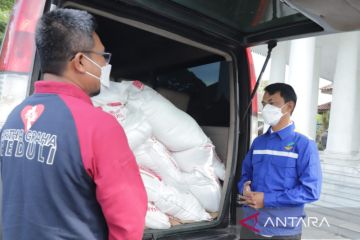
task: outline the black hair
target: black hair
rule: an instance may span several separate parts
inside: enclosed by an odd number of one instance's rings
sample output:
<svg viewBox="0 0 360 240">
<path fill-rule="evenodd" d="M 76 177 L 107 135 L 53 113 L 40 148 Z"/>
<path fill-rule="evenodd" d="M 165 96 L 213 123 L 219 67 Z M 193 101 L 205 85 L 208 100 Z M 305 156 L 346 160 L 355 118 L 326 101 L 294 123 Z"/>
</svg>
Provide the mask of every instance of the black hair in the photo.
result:
<svg viewBox="0 0 360 240">
<path fill-rule="evenodd" d="M 284 83 L 275 83 L 268 85 L 264 90 L 271 95 L 275 94 L 278 92 L 279 92 L 281 97 L 284 99 L 285 103 L 290 102 L 290 101 L 294 102 L 294 107 L 295 107 L 297 99 L 297 96 L 292 86 Z"/>
<path fill-rule="evenodd" d="M 61 75 L 65 69 L 67 63 L 78 51 L 87 51 L 92 49 L 94 45 L 93 33 L 95 32 L 96 26 L 95 18 L 90 14 L 85 11 L 70 9 L 56 9 L 43 15 L 38 22 L 36 30 L 36 35 L 35 39 L 41 65 L 42 73 L 50 73 L 58 75 Z"/>
</svg>

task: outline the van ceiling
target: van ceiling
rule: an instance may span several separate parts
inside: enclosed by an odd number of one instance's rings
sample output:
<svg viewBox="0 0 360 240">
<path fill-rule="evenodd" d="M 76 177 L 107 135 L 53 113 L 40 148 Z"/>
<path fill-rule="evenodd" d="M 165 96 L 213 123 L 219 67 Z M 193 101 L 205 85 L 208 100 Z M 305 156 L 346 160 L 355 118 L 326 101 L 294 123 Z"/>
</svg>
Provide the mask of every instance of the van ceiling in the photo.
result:
<svg viewBox="0 0 360 240">
<path fill-rule="evenodd" d="M 331 31 L 337 32 L 338 31 L 352 31 L 360 29 L 360 0 L 285 0 L 290 6 L 300 11 L 315 22 L 316 22 L 330 32 Z"/>
<path fill-rule="evenodd" d="M 97 31 L 107 51 L 112 53 L 111 63 L 113 67 L 112 73 L 118 77 L 131 78 L 135 78 L 140 76 L 151 75 L 171 70 L 203 64 L 223 60 L 222 57 L 201 49 L 184 44 L 155 34 L 103 17 L 95 15 L 98 23 L 98 27 Z"/>
</svg>

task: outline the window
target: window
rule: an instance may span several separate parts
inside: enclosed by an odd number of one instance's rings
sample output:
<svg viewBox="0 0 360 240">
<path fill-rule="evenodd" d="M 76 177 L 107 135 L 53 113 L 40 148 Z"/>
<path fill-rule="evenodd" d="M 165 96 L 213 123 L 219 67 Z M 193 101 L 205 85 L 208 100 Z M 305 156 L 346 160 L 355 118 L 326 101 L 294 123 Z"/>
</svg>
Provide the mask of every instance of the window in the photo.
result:
<svg viewBox="0 0 360 240">
<path fill-rule="evenodd" d="M 185 111 L 195 119 L 201 126 L 229 126 L 230 109 L 229 106 L 229 70 L 228 72 L 229 62 L 222 61 L 186 68 L 180 69 L 159 75 L 156 79 L 154 87 L 157 91 L 164 95 L 164 89 L 172 91 L 174 93 L 165 93 L 165 96 L 178 107 Z"/>
<path fill-rule="evenodd" d="M 286 23 L 296 21 L 302 21 L 306 19 L 303 15 L 297 12 L 280 1 L 277 0 L 273 1 L 268 0 L 264 1 L 244 0 L 225 0 L 221 1 L 215 0 L 216 1 L 202 0 L 171 0 L 174 2 L 198 12 L 243 32 L 249 33 L 280 26 Z"/>
</svg>

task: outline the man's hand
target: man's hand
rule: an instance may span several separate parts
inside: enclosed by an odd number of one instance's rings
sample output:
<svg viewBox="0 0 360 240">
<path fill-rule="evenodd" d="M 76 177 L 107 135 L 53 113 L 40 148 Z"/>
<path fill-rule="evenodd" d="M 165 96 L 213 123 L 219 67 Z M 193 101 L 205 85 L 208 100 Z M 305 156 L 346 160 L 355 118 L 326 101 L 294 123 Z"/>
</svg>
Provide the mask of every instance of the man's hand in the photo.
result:
<svg viewBox="0 0 360 240">
<path fill-rule="evenodd" d="M 246 181 L 243 186 L 243 195 L 245 196 L 249 196 L 251 192 L 251 186 L 250 188 L 251 182 L 252 181 Z"/>
<path fill-rule="evenodd" d="M 252 181 L 246 181 L 243 186 L 243 195 L 239 195 L 240 201 L 237 203 L 242 204 L 248 205 L 249 204 L 247 200 L 248 200 L 248 197 L 250 197 L 251 191 L 251 186 L 250 188 L 251 182 Z"/>
<path fill-rule="evenodd" d="M 247 201 L 249 206 L 255 209 L 259 209 L 264 207 L 264 193 L 262 192 L 251 192 L 251 194 Z"/>
<path fill-rule="evenodd" d="M 244 183 L 243 190 L 243 195 L 241 195 L 239 196 L 242 201 L 239 201 L 240 204 L 244 204 L 249 206 L 255 209 L 259 209 L 264 207 L 264 193 L 262 192 L 252 192 L 250 187 L 251 181 L 248 181 Z"/>
</svg>

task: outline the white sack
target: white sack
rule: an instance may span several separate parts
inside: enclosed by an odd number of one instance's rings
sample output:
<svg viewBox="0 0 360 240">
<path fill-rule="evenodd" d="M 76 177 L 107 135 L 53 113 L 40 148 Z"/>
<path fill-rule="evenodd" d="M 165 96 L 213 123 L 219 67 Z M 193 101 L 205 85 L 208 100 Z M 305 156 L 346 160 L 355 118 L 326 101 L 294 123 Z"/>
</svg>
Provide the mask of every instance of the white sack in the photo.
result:
<svg viewBox="0 0 360 240">
<path fill-rule="evenodd" d="M 128 89 L 128 100 L 129 104 L 137 108 L 140 107 L 145 115 L 147 120 L 152 127 L 153 135 L 167 147 L 170 151 L 179 151 L 201 145 L 207 142 L 207 137 L 198 125 L 195 120 L 186 113 L 175 107 L 173 104 L 151 88 L 144 85 L 138 81 L 129 82 L 123 81 L 124 87 Z"/>
<path fill-rule="evenodd" d="M 114 116 L 123 128 L 127 137 L 129 144 L 130 148 L 134 150 L 148 139 L 151 135 L 151 128 L 150 124 L 146 121 L 145 117 L 141 110 L 142 109 L 137 109 L 127 105 L 128 92 L 126 87 L 120 83 L 110 82 L 110 88 L 102 88 L 101 93 L 97 96 L 93 97 L 92 100 L 93 104 L 98 107 L 101 107 L 103 111 L 107 112 Z"/>
<path fill-rule="evenodd" d="M 182 174 L 176 162 L 171 155 L 171 153 L 167 150 L 165 146 L 154 138 L 150 138 L 143 144 L 137 148 L 134 152 L 135 157 L 138 164 L 147 168 L 156 173 L 163 181 L 167 185 L 172 186 L 178 189 L 187 192 L 188 188 L 184 181 Z"/>
<path fill-rule="evenodd" d="M 121 84 L 121 83 L 110 81 L 110 85 L 109 88 L 108 88 L 101 86 L 101 89 L 100 94 L 91 98 L 91 99 L 95 106 L 100 106 L 105 105 L 110 102 L 120 102 L 125 103 L 127 102 L 128 94 L 127 86 Z"/>
<path fill-rule="evenodd" d="M 181 192 L 172 186 L 168 186 L 163 183 L 159 177 L 149 171 L 140 168 L 140 173 L 146 189 L 148 197 L 148 201 L 153 202 L 160 210 L 160 211 L 172 216 L 176 217 L 182 221 L 199 221 L 210 220 L 211 217 L 200 204 L 197 200 L 192 194 L 188 193 Z"/>
<path fill-rule="evenodd" d="M 139 109 L 134 109 L 130 107 L 132 106 L 128 106 L 129 111 L 127 115 L 126 121 L 124 121 L 123 126 L 126 135 L 128 139 L 129 143 L 131 149 L 134 150 L 141 145 L 149 138 L 151 137 L 152 133 L 152 129 L 150 125 L 146 120 L 145 117 Z"/>
<path fill-rule="evenodd" d="M 148 228 L 155 229 L 167 229 L 171 227 L 171 225 L 169 221 L 169 217 L 165 214 L 160 211 L 155 205 L 150 202 L 148 202 L 148 206 L 146 216 L 145 222 L 145 226 Z"/>
<path fill-rule="evenodd" d="M 190 174 L 184 173 L 184 179 L 189 188 L 191 192 L 197 199 L 206 210 L 210 212 L 215 212 L 219 211 L 221 196 L 221 187 L 215 176 L 211 174 L 213 170 L 212 170 L 210 166 L 207 172 L 205 169 L 199 170 L 195 170 Z"/>
<path fill-rule="evenodd" d="M 214 156 L 214 150 L 213 152 L 214 147 L 209 141 L 207 144 L 198 146 L 181 151 L 172 152 L 172 155 L 175 160 L 180 168 L 182 170 L 186 172 L 190 172 L 196 169 L 197 168 L 201 168 L 207 166 L 212 165 L 213 160 Z"/>
<path fill-rule="evenodd" d="M 222 162 L 214 150 L 214 154 L 213 163 L 212 167 L 213 167 L 215 175 L 220 179 L 224 181 L 225 177 L 225 171 L 226 171 L 224 163 Z"/>
<path fill-rule="evenodd" d="M 218 178 L 224 181 L 225 173 L 225 167 L 218 157 L 215 151 L 215 147 L 214 146 L 209 139 L 207 143 L 203 145 L 194 147 L 186 150 L 176 152 L 172 152 L 172 155 L 175 160 L 180 168 L 182 170 L 186 172 L 191 172 L 197 169 L 204 169 L 209 167 L 207 166 L 212 166 L 213 171 Z"/>
</svg>

